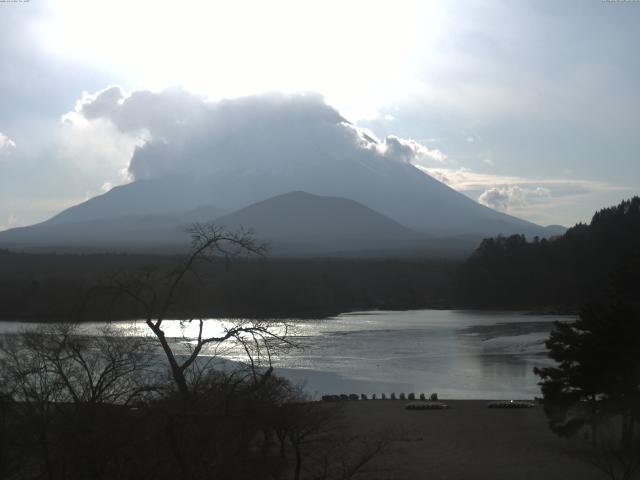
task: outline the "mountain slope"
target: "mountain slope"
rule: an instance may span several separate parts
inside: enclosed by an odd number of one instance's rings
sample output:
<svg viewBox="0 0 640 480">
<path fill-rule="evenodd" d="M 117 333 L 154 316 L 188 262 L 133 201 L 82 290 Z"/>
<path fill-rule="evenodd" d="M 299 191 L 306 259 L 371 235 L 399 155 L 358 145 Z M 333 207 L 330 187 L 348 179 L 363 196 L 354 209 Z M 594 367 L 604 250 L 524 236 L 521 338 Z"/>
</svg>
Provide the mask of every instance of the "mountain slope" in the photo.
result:
<svg viewBox="0 0 640 480">
<path fill-rule="evenodd" d="M 231 230 L 242 228 L 254 230 L 257 240 L 271 243 L 271 253 L 275 255 L 296 256 L 352 253 L 357 256 L 407 249 L 414 251 L 424 248 L 425 237 L 358 203 L 344 198 L 324 197 L 301 192 L 291 192 L 262 201 L 218 218 L 212 217 L 219 209 L 205 207 L 169 215 L 131 215 L 73 222 L 54 220 L 29 227 L 18 228 L 0 233 L 0 245 L 12 248 L 64 251 L 75 249 L 86 251 L 98 250 L 119 251 L 183 251 L 189 243 L 188 226 L 197 221 L 203 222 L 213 220 Z"/>
<path fill-rule="evenodd" d="M 123 216 L 92 220 L 83 220 L 72 222 L 45 222 L 33 226 L 16 228 L 0 233 L 0 245 L 8 248 L 20 250 L 67 251 L 134 251 L 172 249 L 177 245 L 184 245 L 188 236 L 186 232 L 186 224 L 180 220 L 179 216 L 143 215 L 123 215 Z"/>
<path fill-rule="evenodd" d="M 49 223 L 63 223 L 103 219 L 128 215 L 165 215 L 182 214 L 187 210 L 200 209 L 207 205 L 216 205 L 208 200 L 212 198 L 205 185 L 195 181 L 189 176 L 160 177 L 152 180 L 140 180 L 127 185 L 115 187 L 109 191 L 63 211 L 47 221 Z M 213 213 L 217 217 L 227 211 L 219 209 Z"/>
<path fill-rule="evenodd" d="M 428 149 L 415 141 L 390 135 L 381 140 L 346 120 L 336 109 L 325 103 L 321 96 L 310 94 L 267 94 L 210 102 L 184 92 L 137 92 L 114 103 L 106 91 L 89 102 L 102 102 L 101 114 L 124 132 L 135 133 L 141 128 L 148 128 L 147 140 L 134 150 L 128 169 L 135 181 L 62 212 L 49 222 L 56 223 L 90 220 L 133 214 L 165 215 L 196 208 L 202 205 L 214 205 L 227 211 L 233 211 L 287 192 L 302 191 L 317 195 L 350 199 L 378 212 L 413 230 L 429 235 L 452 236 L 467 235 L 484 236 L 519 233 L 544 236 L 547 232 L 542 227 L 483 206 L 431 177 L 417 166 Z"/>
<path fill-rule="evenodd" d="M 443 184 L 411 165 L 373 160 L 365 164 L 354 160 L 331 166 L 305 165 L 297 170 L 276 172 L 256 171 L 230 168 L 206 177 L 173 176 L 142 180 L 115 188 L 110 191 L 64 211 L 51 219 L 49 223 L 63 223 L 120 216 L 124 214 L 167 214 L 193 209 L 206 204 L 215 205 L 226 211 L 232 211 L 289 191 L 305 191 L 317 195 L 347 198 L 358 202 L 389 217 L 407 227 L 426 234 L 443 236 L 462 235 L 484 236 L 519 233 L 544 236 L 550 234 L 543 227 L 493 210 L 478 203 Z"/>
<path fill-rule="evenodd" d="M 316 252 L 367 251 L 390 248 L 417 247 L 424 237 L 377 212 L 354 201 L 337 197 L 324 197 L 298 191 L 276 196 L 249 206 L 217 219 L 217 223 L 231 229 L 246 228 L 254 230 L 258 239 L 270 242 L 277 253 Z"/>
</svg>

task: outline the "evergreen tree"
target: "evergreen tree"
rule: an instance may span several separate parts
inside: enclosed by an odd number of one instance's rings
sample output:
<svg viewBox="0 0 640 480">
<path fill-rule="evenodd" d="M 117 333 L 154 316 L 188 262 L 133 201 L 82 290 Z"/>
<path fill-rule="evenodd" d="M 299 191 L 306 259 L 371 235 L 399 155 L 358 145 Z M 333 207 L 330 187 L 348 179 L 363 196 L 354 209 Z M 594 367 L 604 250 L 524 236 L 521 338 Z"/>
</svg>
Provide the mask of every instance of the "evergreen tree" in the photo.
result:
<svg viewBox="0 0 640 480">
<path fill-rule="evenodd" d="M 628 448 L 633 443 L 635 422 L 640 416 L 640 310 L 630 305 L 617 302 L 609 306 L 598 304 L 589 304 L 582 309 L 578 319 L 571 323 L 557 322 L 546 344 L 551 359 L 555 360 L 558 366 L 536 369 L 536 373 L 540 376 L 545 408 L 552 429 L 560 435 L 571 435 L 587 424 L 591 425 L 594 445 L 596 441 L 598 423 L 617 415 L 621 420 L 620 448 Z"/>
</svg>

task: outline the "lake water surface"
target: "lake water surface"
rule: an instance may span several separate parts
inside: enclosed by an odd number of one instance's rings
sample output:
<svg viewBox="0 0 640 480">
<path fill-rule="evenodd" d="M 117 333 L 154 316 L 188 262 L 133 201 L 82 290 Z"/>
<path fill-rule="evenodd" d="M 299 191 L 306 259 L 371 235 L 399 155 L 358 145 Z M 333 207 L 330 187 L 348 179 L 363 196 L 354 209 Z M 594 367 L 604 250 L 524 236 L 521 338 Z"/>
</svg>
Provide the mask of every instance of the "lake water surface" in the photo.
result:
<svg viewBox="0 0 640 480">
<path fill-rule="evenodd" d="M 531 398 L 539 394 L 538 379 L 533 372 L 534 366 L 549 365 L 544 344 L 555 320 L 568 321 L 570 317 L 527 315 L 521 313 L 431 310 L 396 312 L 376 312 L 345 314 L 328 320 L 306 323 L 298 340 L 307 348 L 289 354 L 279 365 L 287 368 L 287 376 L 306 382 L 307 390 L 312 393 L 370 393 L 411 392 L 429 394 L 436 391 L 442 398 L 493 399 Z"/>
<path fill-rule="evenodd" d="M 532 315 L 514 312 L 490 312 L 443 310 L 415 310 L 409 311 L 364 312 L 344 314 L 324 320 L 291 320 L 295 342 L 301 347 L 273 360 L 277 372 L 304 385 L 305 390 L 316 398 L 324 394 L 343 393 L 372 394 L 410 392 L 430 394 L 436 391 L 441 398 L 470 399 L 526 399 L 540 394 L 533 368 L 549 364 L 543 343 L 556 320 L 567 321 L 573 317 Z M 179 321 L 170 321 L 168 334 L 177 338 L 193 336 L 193 329 L 181 330 Z M 143 323 L 121 322 L 116 326 L 129 334 L 145 332 Z M 9 334 L 23 328 L 24 324 L 0 322 L 0 333 Z M 228 360 L 237 361 L 242 359 L 241 352 L 234 348 L 217 353 Z M 211 332 L 221 331 L 224 320 L 207 320 L 206 329 Z M 84 327 L 87 333 L 99 332 L 100 325 L 90 324 Z"/>
</svg>

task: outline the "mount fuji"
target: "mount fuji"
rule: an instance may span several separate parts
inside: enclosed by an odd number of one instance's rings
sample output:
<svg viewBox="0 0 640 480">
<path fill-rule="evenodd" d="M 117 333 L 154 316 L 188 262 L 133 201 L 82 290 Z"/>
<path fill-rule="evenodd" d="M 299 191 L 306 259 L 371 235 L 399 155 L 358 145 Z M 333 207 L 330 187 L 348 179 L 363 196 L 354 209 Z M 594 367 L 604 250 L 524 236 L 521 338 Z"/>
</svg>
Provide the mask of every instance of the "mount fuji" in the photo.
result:
<svg viewBox="0 0 640 480">
<path fill-rule="evenodd" d="M 65 210 L 41 224 L 0 232 L 0 245 L 21 248 L 54 246 L 120 248 L 134 244 L 139 248 L 162 244 L 174 244 L 189 222 L 219 220 L 224 224 L 254 228 L 258 237 L 263 235 L 282 244 L 296 244 L 298 251 L 344 250 L 402 248 L 435 238 L 479 238 L 488 236 L 515 234 L 547 236 L 557 232 L 484 206 L 428 175 L 414 164 L 422 152 L 420 145 L 391 136 L 381 141 L 350 123 L 316 96 L 265 95 L 208 104 L 183 92 L 158 93 L 138 92 L 126 97 L 109 89 L 87 100 L 77 111 L 89 121 L 97 118 L 112 122 L 124 134 L 145 128 L 150 139 L 135 150 L 128 169 L 135 180 Z M 277 197 L 276 208 L 258 208 L 253 205 Z M 251 206 L 262 212 L 254 216 L 240 213 Z M 342 244 L 329 243 L 328 238 L 349 238 Z M 170 103 L 162 95 L 172 95 Z M 301 221 L 308 233 L 301 232 Z"/>
</svg>

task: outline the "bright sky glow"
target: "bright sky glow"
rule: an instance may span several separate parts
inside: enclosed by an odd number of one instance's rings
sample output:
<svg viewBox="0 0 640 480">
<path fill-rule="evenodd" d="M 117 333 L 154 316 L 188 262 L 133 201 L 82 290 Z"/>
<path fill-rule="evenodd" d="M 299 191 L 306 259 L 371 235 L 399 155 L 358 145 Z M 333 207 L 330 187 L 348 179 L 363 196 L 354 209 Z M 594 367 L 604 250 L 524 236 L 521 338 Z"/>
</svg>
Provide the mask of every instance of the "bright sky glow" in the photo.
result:
<svg viewBox="0 0 640 480">
<path fill-rule="evenodd" d="M 438 7 L 427 1 L 401 1 L 390 4 L 362 1 L 326 1 L 313 3 L 296 0 L 214 2 L 198 1 L 186 2 L 129 1 L 89 2 L 78 0 L 60 0 L 51 15 L 39 28 L 49 48 L 59 55 L 65 55 L 98 68 L 119 71 L 133 86 L 157 90 L 175 85 L 216 98 L 232 97 L 269 91 L 320 91 L 346 115 L 355 119 L 377 116 L 376 108 L 405 96 L 420 87 L 413 76 L 416 55 L 428 57 L 431 46 L 443 30 L 444 17 Z"/>
</svg>

